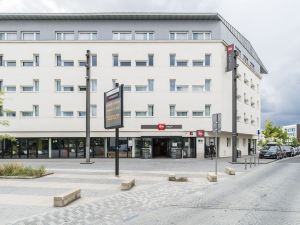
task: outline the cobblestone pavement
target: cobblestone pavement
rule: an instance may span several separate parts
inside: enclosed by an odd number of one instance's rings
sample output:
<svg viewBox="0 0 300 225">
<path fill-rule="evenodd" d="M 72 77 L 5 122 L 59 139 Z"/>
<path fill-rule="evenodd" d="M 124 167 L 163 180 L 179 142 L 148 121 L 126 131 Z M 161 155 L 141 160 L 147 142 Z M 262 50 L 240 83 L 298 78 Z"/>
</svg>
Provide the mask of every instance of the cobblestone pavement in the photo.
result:
<svg viewBox="0 0 300 225">
<path fill-rule="evenodd" d="M 170 214 L 178 204 L 188 197 L 193 196 L 197 199 L 214 186 L 218 186 L 220 184 L 209 184 L 206 179 L 206 173 L 215 167 L 212 160 L 168 160 L 164 159 L 156 161 L 154 160 L 147 160 L 146 161 L 125 159 L 121 165 L 127 169 L 122 169 L 120 178 L 114 177 L 113 172 L 110 167 L 113 167 L 113 160 L 109 164 L 103 160 L 97 160 L 91 167 L 87 165 L 83 166 L 77 161 L 48 160 L 40 161 L 37 160 L 21 161 L 34 166 L 38 166 L 43 163 L 55 174 L 38 179 L 32 180 L 1 180 L 0 185 L 0 224 L 29 224 L 33 225 L 44 224 L 80 224 L 89 225 L 98 224 L 102 225 L 111 224 L 115 225 L 135 223 L 135 221 L 148 215 L 148 213 L 167 210 L 166 215 Z M 64 208 L 53 208 L 53 196 L 73 188 L 82 188 L 82 198 L 75 202 Z M 133 177 L 136 179 L 137 186 L 130 191 L 126 192 L 120 192 L 120 184 L 122 181 Z M 186 183 L 176 183 L 167 181 L 167 177 L 169 173 L 188 176 L 190 181 Z M 221 172 L 228 163 L 224 158 L 219 164 L 220 183 L 227 180 L 237 179 L 237 178 L 228 176 Z M 237 177 L 244 172 L 244 166 L 238 165 L 230 165 L 238 169 Z M 145 164 L 143 170 L 140 171 L 141 163 Z M 157 212 L 153 218 L 159 215 Z M 254 169 L 246 171 L 253 171 Z"/>
</svg>

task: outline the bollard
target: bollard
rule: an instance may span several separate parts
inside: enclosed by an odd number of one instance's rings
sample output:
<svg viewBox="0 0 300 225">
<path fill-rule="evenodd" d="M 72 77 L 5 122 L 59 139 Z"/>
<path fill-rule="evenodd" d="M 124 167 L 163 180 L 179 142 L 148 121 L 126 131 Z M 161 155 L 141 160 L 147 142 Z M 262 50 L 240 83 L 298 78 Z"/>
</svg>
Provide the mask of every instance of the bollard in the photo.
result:
<svg viewBox="0 0 300 225">
<path fill-rule="evenodd" d="M 247 170 L 247 159 L 245 159 L 245 170 Z"/>
<path fill-rule="evenodd" d="M 250 157 L 250 163 L 249 161 L 250 165 L 250 168 L 252 168 L 252 161 Z"/>
</svg>

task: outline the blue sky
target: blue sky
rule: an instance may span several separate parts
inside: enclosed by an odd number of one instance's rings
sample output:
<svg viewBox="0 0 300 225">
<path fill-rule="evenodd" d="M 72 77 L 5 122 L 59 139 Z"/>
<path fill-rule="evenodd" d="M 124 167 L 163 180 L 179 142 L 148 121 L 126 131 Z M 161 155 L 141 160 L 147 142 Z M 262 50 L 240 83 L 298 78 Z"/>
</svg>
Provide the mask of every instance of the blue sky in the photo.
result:
<svg viewBox="0 0 300 225">
<path fill-rule="evenodd" d="M 140 12 L 144 11 L 161 12 L 218 12 L 245 36 L 249 39 L 270 73 L 264 76 L 261 87 L 262 97 L 262 121 L 268 118 L 274 121 L 278 125 L 300 123 L 300 87 L 300 14 L 298 11 L 300 7 L 300 1 L 294 0 L 201 0 L 153 0 L 149 1 L 135 0 L 38 0 L 0 0 L 0 12 L 4 13 L 29 12 L 111 12 L 115 11 L 122 12 Z"/>
</svg>

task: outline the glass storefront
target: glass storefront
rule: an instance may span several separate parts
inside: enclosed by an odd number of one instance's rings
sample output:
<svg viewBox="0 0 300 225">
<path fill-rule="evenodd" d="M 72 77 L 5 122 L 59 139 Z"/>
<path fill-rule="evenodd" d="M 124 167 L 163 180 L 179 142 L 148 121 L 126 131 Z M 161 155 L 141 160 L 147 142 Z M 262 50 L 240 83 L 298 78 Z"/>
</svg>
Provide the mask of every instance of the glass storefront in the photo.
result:
<svg viewBox="0 0 300 225">
<path fill-rule="evenodd" d="M 131 158 L 132 156 L 132 138 L 119 138 L 119 157 L 122 158 Z M 108 150 L 107 157 L 109 158 L 113 158 L 115 157 L 116 145 L 116 140 L 113 136 L 113 138 L 108 138 Z"/>
<path fill-rule="evenodd" d="M 6 140 L 0 141 L 0 158 L 49 158 L 49 138 L 19 138 L 13 142 Z M 51 158 L 85 158 L 85 138 L 51 138 L 51 143 L 52 149 Z M 90 157 L 105 157 L 104 148 L 105 138 L 91 138 L 91 148 Z"/>
</svg>

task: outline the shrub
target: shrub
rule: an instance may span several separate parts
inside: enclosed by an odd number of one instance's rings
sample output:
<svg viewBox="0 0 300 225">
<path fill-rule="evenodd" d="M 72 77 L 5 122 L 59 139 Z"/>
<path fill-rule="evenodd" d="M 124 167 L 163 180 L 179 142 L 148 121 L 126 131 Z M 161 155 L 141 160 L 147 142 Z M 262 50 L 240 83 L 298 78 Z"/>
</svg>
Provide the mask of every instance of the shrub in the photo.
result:
<svg viewBox="0 0 300 225">
<path fill-rule="evenodd" d="M 36 169 L 31 167 L 32 166 L 25 166 L 21 164 L 15 163 L 8 163 L 10 164 L 6 164 L 0 165 L 0 176 L 42 176 L 46 174 L 46 170 L 44 166 L 42 166 Z"/>
</svg>

